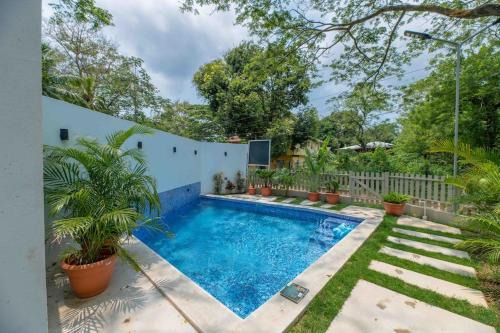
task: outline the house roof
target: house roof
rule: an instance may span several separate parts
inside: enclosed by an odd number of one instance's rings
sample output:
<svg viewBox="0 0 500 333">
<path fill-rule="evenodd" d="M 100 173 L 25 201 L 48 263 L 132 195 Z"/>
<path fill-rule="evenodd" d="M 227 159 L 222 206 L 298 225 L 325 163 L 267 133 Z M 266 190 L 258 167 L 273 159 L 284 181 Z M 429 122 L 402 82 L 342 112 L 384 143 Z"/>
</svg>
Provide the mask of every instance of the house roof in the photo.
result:
<svg viewBox="0 0 500 333">
<path fill-rule="evenodd" d="M 366 148 L 369 149 L 374 149 L 379 147 L 384 148 L 392 148 L 394 144 L 379 141 L 375 141 L 373 142 L 369 142 L 366 144 Z M 339 148 L 339 150 L 360 150 L 362 149 L 361 145 L 353 145 L 351 146 L 350 146 Z"/>
</svg>

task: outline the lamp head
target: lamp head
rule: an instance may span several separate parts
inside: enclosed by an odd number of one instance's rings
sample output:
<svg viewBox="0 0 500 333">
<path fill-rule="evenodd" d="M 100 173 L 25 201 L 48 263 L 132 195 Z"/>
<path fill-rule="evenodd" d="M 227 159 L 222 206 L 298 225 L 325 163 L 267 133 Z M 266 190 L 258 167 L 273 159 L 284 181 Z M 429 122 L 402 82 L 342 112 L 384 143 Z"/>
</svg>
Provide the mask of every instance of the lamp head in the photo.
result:
<svg viewBox="0 0 500 333">
<path fill-rule="evenodd" d="M 407 30 L 403 33 L 406 37 L 417 38 L 423 40 L 428 40 L 432 39 L 432 36 L 426 33 L 418 32 Z"/>
</svg>

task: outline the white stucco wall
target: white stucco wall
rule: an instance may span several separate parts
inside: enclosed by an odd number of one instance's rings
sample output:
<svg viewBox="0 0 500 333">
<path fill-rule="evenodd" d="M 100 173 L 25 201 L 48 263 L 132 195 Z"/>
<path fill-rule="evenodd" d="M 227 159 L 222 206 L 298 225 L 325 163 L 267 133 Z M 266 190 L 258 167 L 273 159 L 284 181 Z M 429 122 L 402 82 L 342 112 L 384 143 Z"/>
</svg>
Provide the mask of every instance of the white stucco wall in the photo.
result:
<svg viewBox="0 0 500 333">
<path fill-rule="evenodd" d="M 128 143 L 128 147 L 135 147 L 138 141 L 143 141 L 143 150 L 147 158 L 150 173 L 157 179 L 159 193 L 185 185 L 197 182 L 202 182 L 202 194 L 212 191 L 212 177 L 215 172 L 221 171 L 233 178 L 238 169 L 245 172 L 246 158 L 248 146 L 244 144 L 227 144 L 200 142 L 159 131 L 151 136 L 143 136 L 139 139 L 133 139 Z M 47 97 L 43 97 L 43 143 L 50 145 L 72 145 L 76 136 L 89 136 L 104 142 L 106 135 L 118 129 L 126 129 L 133 125 L 134 123 Z M 59 128 L 68 128 L 70 140 L 66 143 L 59 139 Z M 226 150 L 229 156 L 223 155 Z M 173 153 L 174 145 L 177 151 Z M 196 149 L 198 154 L 193 154 Z"/>
<path fill-rule="evenodd" d="M 246 174 L 246 170 L 248 149 L 248 145 L 239 145 L 224 143 L 208 143 L 202 143 L 201 178 L 201 193 L 208 193 L 213 192 L 213 175 L 218 172 L 223 172 L 225 177 L 226 177 L 234 183 L 236 174 L 238 170 L 242 171 L 245 176 Z M 223 152 L 228 152 L 226 157 Z"/>
<path fill-rule="evenodd" d="M 0 0 L 0 173 L 0 333 L 40 333 L 47 332 L 47 305 L 45 272 L 42 176 L 42 130 L 40 45 L 41 1 Z"/>
</svg>

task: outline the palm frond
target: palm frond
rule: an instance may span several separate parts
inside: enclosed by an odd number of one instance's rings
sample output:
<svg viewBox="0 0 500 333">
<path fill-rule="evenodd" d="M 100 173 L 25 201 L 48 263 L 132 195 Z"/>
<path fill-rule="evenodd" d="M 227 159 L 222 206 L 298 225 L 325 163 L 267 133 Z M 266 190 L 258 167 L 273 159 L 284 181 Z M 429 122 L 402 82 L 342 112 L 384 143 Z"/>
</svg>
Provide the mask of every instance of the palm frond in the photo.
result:
<svg viewBox="0 0 500 333">
<path fill-rule="evenodd" d="M 500 263 L 500 239 L 490 239 L 478 238 L 464 241 L 456 245 L 456 247 L 470 252 L 478 256 L 495 264 Z"/>
<path fill-rule="evenodd" d="M 56 239 L 57 240 L 61 240 L 66 237 L 77 238 L 83 233 L 94 223 L 94 219 L 90 216 L 84 217 L 75 217 L 57 220 L 53 221 L 53 233 Z"/>
<path fill-rule="evenodd" d="M 121 147 L 125 141 L 126 141 L 131 137 L 135 135 L 147 135 L 154 134 L 154 130 L 150 128 L 140 125 L 135 125 L 126 130 L 120 130 L 115 132 L 111 134 L 106 137 L 107 143 L 108 145 L 117 149 Z"/>
</svg>

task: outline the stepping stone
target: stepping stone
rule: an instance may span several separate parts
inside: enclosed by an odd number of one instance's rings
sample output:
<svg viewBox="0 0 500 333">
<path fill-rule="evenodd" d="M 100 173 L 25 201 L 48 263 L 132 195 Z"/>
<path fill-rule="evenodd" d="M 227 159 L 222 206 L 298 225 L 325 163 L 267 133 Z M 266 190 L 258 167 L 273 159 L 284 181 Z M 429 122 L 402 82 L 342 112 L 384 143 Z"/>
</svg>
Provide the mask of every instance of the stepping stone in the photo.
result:
<svg viewBox="0 0 500 333">
<path fill-rule="evenodd" d="M 420 232 L 405 229 L 397 228 L 396 228 L 391 229 L 395 232 L 411 236 L 428 239 L 433 240 L 455 244 L 460 243 L 462 240 L 454 238 L 442 236 Z"/>
<path fill-rule="evenodd" d="M 405 333 L 493 333 L 497 331 L 492 327 L 484 324 L 398 293 L 363 280 L 359 280 L 341 310 L 329 326 L 327 333 L 355 333 L 378 332 Z"/>
<path fill-rule="evenodd" d="M 402 225 L 427 229 L 437 231 L 449 233 L 454 234 L 461 234 L 460 229 L 446 225 L 429 221 L 426 221 L 418 218 L 407 216 L 402 216 L 397 220 L 397 224 Z"/>
<path fill-rule="evenodd" d="M 387 240 L 394 243 L 404 245 L 418 249 L 424 250 L 429 252 L 440 253 L 446 255 L 453 256 L 466 259 L 470 259 L 468 253 L 464 251 L 452 249 L 444 247 L 420 242 L 391 236 L 387 236 Z"/>
<path fill-rule="evenodd" d="M 277 198 L 277 196 L 268 196 L 266 197 L 261 197 L 260 200 L 270 202 L 275 201 Z"/>
<path fill-rule="evenodd" d="M 324 204 L 319 207 L 322 208 L 328 209 L 334 206 L 331 204 Z"/>
<path fill-rule="evenodd" d="M 316 202 L 311 201 L 307 200 L 305 200 L 301 202 L 300 205 L 306 206 L 310 206 L 315 204 Z"/>
<path fill-rule="evenodd" d="M 382 219 L 385 214 L 383 210 L 372 208 L 363 207 L 355 206 L 350 206 L 343 208 L 340 212 L 347 215 L 364 218 L 369 218 Z"/>
<path fill-rule="evenodd" d="M 288 198 L 280 202 L 283 203 L 288 203 L 286 204 L 290 203 L 296 199 L 294 198 Z"/>
<path fill-rule="evenodd" d="M 488 307 L 484 296 L 481 291 L 470 288 L 419 273 L 382 262 L 372 260 L 370 264 L 369 268 L 375 271 L 400 279 L 405 282 L 424 289 L 428 289 L 445 296 L 465 300 L 474 305 L 479 305 L 487 308 Z"/>
<path fill-rule="evenodd" d="M 474 278 L 476 277 L 476 273 L 474 268 L 445 261 L 429 257 L 384 246 L 379 252 L 385 254 L 402 259 L 408 260 L 416 263 L 422 265 L 426 265 L 442 270 L 461 275 Z"/>
</svg>

